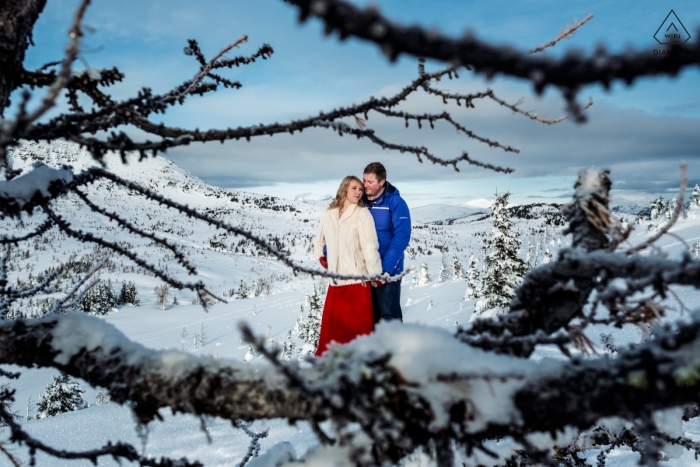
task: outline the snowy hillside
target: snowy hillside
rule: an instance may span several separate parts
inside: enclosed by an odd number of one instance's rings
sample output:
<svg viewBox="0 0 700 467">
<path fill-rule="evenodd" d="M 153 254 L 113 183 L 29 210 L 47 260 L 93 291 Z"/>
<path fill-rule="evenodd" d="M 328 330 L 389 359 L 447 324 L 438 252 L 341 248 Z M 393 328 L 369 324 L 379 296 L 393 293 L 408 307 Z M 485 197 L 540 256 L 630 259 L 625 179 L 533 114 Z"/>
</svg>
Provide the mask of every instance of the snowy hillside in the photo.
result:
<svg viewBox="0 0 700 467">
<path fill-rule="evenodd" d="M 292 358 L 299 358 L 303 344 L 298 331 L 309 311 L 309 297 L 316 289 L 323 296 L 324 281 L 296 275 L 249 241 L 223 233 L 192 218 L 172 216 L 174 212 L 110 182 L 99 182 L 84 189 L 91 199 L 142 229 L 174 242 L 197 268 L 199 276 L 192 278 L 172 254 L 152 242 L 121 229 L 106 217 L 89 210 L 75 197 L 54 202 L 56 210 L 76 228 L 97 234 L 163 267 L 182 280 L 202 279 L 212 291 L 229 302 L 215 304 L 205 313 L 193 292 L 169 290 L 166 309 L 158 309 L 155 289 L 163 282 L 128 260 L 93 245 L 84 244 L 51 230 L 12 252 L 8 275 L 11 282 L 36 280 L 50 269 L 61 269 L 61 290 L 68 290 L 86 270 L 107 256 L 107 264 L 98 274 L 118 295 L 123 283 L 134 282 L 141 306 L 121 305 L 102 317 L 132 340 L 148 348 L 179 350 L 206 358 L 248 360 L 252 366 L 265 364 L 242 343 L 237 324 L 243 320 L 273 345 L 293 344 Z M 15 407 L 28 431 L 39 438 L 65 449 L 90 449 L 111 440 L 126 440 L 143 447 L 149 456 L 189 457 L 210 466 L 233 466 L 239 463 L 248 449 L 249 436 L 227 422 L 163 413 L 164 421 L 151 423 L 149 432 L 138 434 L 129 408 L 110 403 L 96 405 L 98 390 L 80 381 L 90 408 L 34 421 L 40 396 L 57 371 L 19 368 L 22 376 L 11 384 L 17 390 Z M 469 257 L 482 269 L 484 254 L 483 241 L 493 229 L 487 210 L 434 204 L 413 210 L 413 235 L 406 253 L 406 265 L 415 269 L 402 282 L 402 303 L 405 322 L 426 324 L 453 332 L 457 326 L 468 323 L 478 299 L 466 298 Z M 316 265 L 312 243 L 322 208 L 317 201 L 288 200 L 210 186 L 160 156 L 139 162 L 131 155 L 126 166 L 114 155 L 105 160 L 108 169 L 174 200 L 261 236 L 301 264 Z M 571 241 L 563 235 L 561 217 L 552 205 L 509 206 L 521 244 L 518 254 L 531 268 L 550 260 Z M 260 440 L 262 454 L 299 457 L 318 442 L 306 423 L 290 426 L 281 420 L 254 423 L 249 429 L 258 433 L 268 430 L 268 436 Z M 80 170 L 96 164 L 87 153 L 68 143 L 56 142 L 51 145 L 27 143 L 13 151 L 14 166 L 29 171 L 36 161 L 57 167 L 67 163 Z M 662 238 L 653 254 L 677 257 L 700 240 L 700 208 L 694 205 L 672 230 L 675 235 Z M 641 341 L 647 331 L 631 325 L 614 331 L 609 338 L 602 335 L 611 331 L 592 326 L 587 335 L 598 353 L 610 352 L 605 343 L 620 346 Z M 7 219 L 0 221 L 3 230 L 19 235 L 44 221 L 39 214 L 20 223 Z M 616 456 L 608 458 L 608 465 L 635 465 L 640 455 L 622 447 Z M 25 299 L 14 308 L 17 315 L 39 316 L 43 304 Z M 699 307 L 700 299 L 695 293 L 679 289 L 677 298 L 690 310 Z M 89 462 L 61 462 L 38 455 L 37 466 L 87 466 Z M 654 230 L 642 225 L 629 235 L 632 245 L 644 241 Z M 700 465 L 689 452 L 663 465 Z M 538 359 L 564 358 L 555 347 L 538 349 Z M 668 301 L 667 317 L 675 317 L 684 312 L 673 298 Z M 416 454 L 406 462 L 410 466 L 430 465 L 426 457 Z M 686 423 L 686 435 L 700 441 L 700 427 Z M 264 458 L 256 458 L 246 465 L 260 467 Z M 625 222 L 634 223 L 634 215 L 620 214 Z M 17 449 L 16 455 L 27 462 L 25 451 Z M 117 465 L 112 460 L 102 460 L 100 465 Z M 214 445 L 208 445 L 207 434 L 213 438 Z"/>
</svg>

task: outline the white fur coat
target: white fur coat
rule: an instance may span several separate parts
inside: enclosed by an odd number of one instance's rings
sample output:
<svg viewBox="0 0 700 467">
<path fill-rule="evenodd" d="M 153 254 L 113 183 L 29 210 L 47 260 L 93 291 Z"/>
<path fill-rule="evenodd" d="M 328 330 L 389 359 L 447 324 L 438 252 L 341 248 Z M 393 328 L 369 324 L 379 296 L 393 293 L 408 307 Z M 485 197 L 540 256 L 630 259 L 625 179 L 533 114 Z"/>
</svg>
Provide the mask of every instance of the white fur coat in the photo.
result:
<svg viewBox="0 0 700 467">
<path fill-rule="evenodd" d="M 323 246 L 327 246 L 327 258 L 329 271 L 345 274 L 374 276 L 382 272 L 381 260 L 378 251 L 379 245 L 372 215 L 367 208 L 354 205 L 350 205 L 339 219 L 339 208 L 327 209 L 322 213 L 319 229 L 314 244 L 314 252 L 317 259 L 323 256 Z M 358 280 L 331 280 L 333 285 L 344 285 L 362 282 Z"/>
</svg>

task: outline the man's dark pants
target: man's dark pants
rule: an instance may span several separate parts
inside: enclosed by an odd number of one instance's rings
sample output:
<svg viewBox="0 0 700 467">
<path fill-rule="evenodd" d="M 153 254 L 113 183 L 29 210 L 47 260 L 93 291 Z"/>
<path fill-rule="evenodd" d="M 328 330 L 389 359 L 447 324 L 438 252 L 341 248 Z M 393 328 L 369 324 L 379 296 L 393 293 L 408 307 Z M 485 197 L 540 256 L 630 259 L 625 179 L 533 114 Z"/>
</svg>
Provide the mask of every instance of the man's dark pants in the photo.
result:
<svg viewBox="0 0 700 467">
<path fill-rule="evenodd" d="M 403 320 L 400 302 L 401 280 L 393 282 L 389 282 L 381 287 L 372 287 L 372 294 L 374 313 L 375 324 L 380 320 Z"/>
</svg>

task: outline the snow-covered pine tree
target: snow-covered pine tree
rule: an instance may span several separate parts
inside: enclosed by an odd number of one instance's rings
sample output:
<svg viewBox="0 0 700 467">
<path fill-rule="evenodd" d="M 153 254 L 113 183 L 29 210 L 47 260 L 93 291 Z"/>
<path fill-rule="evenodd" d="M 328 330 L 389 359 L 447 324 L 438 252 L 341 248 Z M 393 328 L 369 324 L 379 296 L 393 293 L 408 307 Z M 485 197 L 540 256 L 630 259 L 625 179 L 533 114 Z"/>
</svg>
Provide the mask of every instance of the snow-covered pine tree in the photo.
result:
<svg viewBox="0 0 700 467">
<path fill-rule="evenodd" d="M 288 332 L 287 337 L 284 343 L 281 351 L 280 358 L 284 360 L 292 360 L 294 355 L 295 347 L 294 341 L 291 328 Z"/>
<path fill-rule="evenodd" d="M 690 197 L 690 200 L 691 206 L 700 206 L 700 185 L 696 184 Z"/>
<path fill-rule="evenodd" d="M 411 288 L 416 287 L 418 286 L 419 282 L 419 272 L 414 269 L 413 273 L 412 274 L 411 284 Z"/>
<path fill-rule="evenodd" d="M 533 269 L 537 264 L 537 257 L 535 245 L 532 241 L 528 240 L 527 254 L 525 262 L 527 270 Z"/>
<path fill-rule="evenodd" d="M 242 280 L 241 280 L 236 296 L 237 299 L 247 299 L 249 296 L 249 290 L 246 283 Z"/>
<path fill-rule="evenodd" d="M 104 315 L 112 311 L 112 310 L 117 304 L 117 297 L 110 282 L 101 282 L 94 286 L 83 295 L 78 305 L 81 310 L 87 313 L 98 315 Z"/>
<path fill-rule="evenodd" d="M 83 398 L 84 389 L 81 388 L 78 383 L 72 380 L 68 375 L 62 374 L 60 377 L 53 376 L 52 382 L 46 387 L 46 393 L 42 395 L 41 399 L 38 404 L 36 419 L 41 419 L 54 416 L 62 413 L 80 410 L 88 407 L 87 403 Z"/>
<path fill-rule="evenodd" d="M 664 218 L 664 215 L 666 211 L 667 207 L 665 202 L 663 196 L 656 199 L 651 203 L 650 216 L 652 223 L 654 223 Z"/>
<path fill-rule="evenodd" d="M 485 259 L 485 269 L 483 277 L 483 296 L 477 303 L 472 318 L 491 316 L 507 312 L 510 302 L 514 295 L 514 290 L 521 282 L 526 271 L 525 264 L 517 255 L 521 243 L 516 232 L 512 228 L 512 223 L 506 209 L 510 193 L 506 192 L 501 195 L 497 195 L 491 209 L 491 217 L 493 225 L 490 237 L 486 239 L 485 246 L 487 253 Z"/>
<path fill-rule="evenodd" d="M 117 303 L 119 305 L 129 304 L 132 305 L 137 306 L 141 305 L 137 290 L 134 281 L 123 281 L 119 296 Z"/>
<path fill-rule="evenodd" d="M 444 255 L 443 254 L 440 268 L 439 273 L 438 283 L 442 283 L 448 280 L 449 278 L 449 269 L 447 264 L 446 263 L 446 259 Z"/>
<path fill-rule="evenodd" d="M 481 297 L 481 291 L 482 287 L 479 268 L 478 270 L 478 259 L 471 253 L 469 260 L 469 265 L 466 274 L 467 287 L 465 295 L 465 299 L 469 300 L 472 299 Z"/>
<path fill-rule="evenodd" d="M 690 252 L 693 257 L 697 259 L 700 259 L 700 242 L 697 242 L 690 248 Z"/>
<path fill-rule="evenodd" d="M 431 280 L 427 263 L 423 262 L 421 266 L 418 279 L 418 286 L 422 286 L 427 285 L 431 282 Z"/>
<path fill-rule="evenodd" d="M 454 280 L 462 278 L 464 274 L 464 271 L 463 266 L 461 262 L 456 254 L 454 254 L 452 258 L 452 275 Z"/>
<path fill-rule="evenodd" d="M 678 203 L 677 199 L 675 197 L 667 204 L 666 209 L 665 216 L 665 220 L 668 221 L 671 219 L 676 208 Z"/>
<path fill-rule="evenodd" d="M 307 316 L 299 325 L 299 337 L 304 343 L 300 353 L 300 357 L 315 353 L 319 340 L 323 305 L 316 285 L 314 284 L 312 295 L 307 294 L 306 299 L 309 309 Z"/>
</svg>

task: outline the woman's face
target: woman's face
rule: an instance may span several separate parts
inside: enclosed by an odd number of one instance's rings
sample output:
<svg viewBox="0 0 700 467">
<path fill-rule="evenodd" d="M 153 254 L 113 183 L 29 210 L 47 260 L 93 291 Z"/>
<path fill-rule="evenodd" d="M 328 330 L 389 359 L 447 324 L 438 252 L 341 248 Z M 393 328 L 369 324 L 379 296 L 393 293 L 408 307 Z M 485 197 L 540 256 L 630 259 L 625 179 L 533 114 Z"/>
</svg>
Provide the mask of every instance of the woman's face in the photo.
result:
<svg viewBox="0 0 700 467">
<path fill-rule="evenodd" d="M 346 195 L 346 199 L 349 203 L 354 204 L 358 204 L 363 194 L 363 185 L 355 180 L 352 180 L 348 188 Z"/>
</svg>

